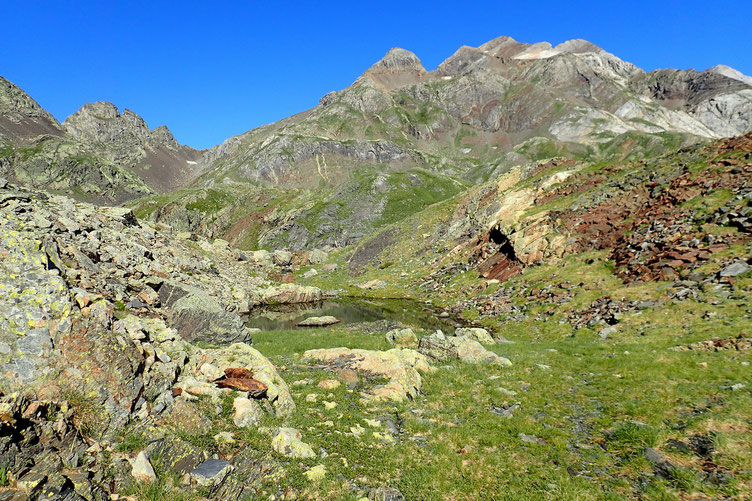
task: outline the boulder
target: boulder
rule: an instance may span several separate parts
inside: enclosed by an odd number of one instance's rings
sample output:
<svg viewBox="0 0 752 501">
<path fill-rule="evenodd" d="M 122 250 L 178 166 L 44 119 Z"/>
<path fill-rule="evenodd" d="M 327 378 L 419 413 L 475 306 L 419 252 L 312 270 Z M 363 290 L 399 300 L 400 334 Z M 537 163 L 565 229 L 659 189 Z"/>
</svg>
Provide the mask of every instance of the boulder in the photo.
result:
<svg viewBox="0 0 752 501">
<path fill-rule="evenodd" d="M 206 487 L 214 486 L 222 482 L 229 473 L 233 470 L 233 466 L 228 461 L 217 459 L 208 459 L 194 469 L 190 473 L 190 478 L 201 486 Z"/>
<path fill-rule="evenodd" d="M 399 401 L 417 396 L 423 383 L 419 371 L 426 372 L 431 370 L 426 357 L 418 352 L 408 349 L 393 349 L 386 351 L 377 351 L 358 349 L 334 348 L 309 350 L 304 353 L 303 358 L 327 363 L 335 369 L 349 369 L 368 375 L 375 375 L 389 379 L 388 383 L 377 386 L 367 392 L 361 394 L 363 403 L 370 403 L 388 401 Z"/>
<path fill-rule="evenodd" d="M 322 300 L 322 292 L 319 288 L 310 286 L 303 286 L 295 284 L 282 284 L 282 285 L 271 287 L 258 291 L 256 295 L 256 304 L 292 304 L 314 302 Z"/>
<path fill-rule="evenodd" d="M 283 428 L 278 429 L 277 433 L 272 441 L 272 448 L 277 452 L 287 457 L 299 459 L 311 458 L 317 456 L 311 446 L 305 443 L 301 439 L 302 435 L 296 428 Z"/>
<path fill-rule="evenodd" d="M 445 336 L 442 331 L 436 331 L 434 334 L 421 338 L 418 350 L 431 359 L 438 362 L 445 362 L 453 360 L 458 360 L 469 363 L 492 363 L 507 366 L 512 364 L 509 360 L 487 350 L 477 341 L 467 336 Z"/>
<path fill-rule="evenodd" d="M 132 464 L 131 475 L 139 482 L 147 484 L 151 484 L 157 480 L 156 474 L 145 452 L 141 450 Z"/>
<path fill-rule="evenodd" d="M 749 265 L 743 261 L 737 261 L 723 268 L 719 273 L 720 277 L 734 277 L 742 275 L 752 270 L 752 266 Z"/>
<path fill-rule="evenodd" d="M 324 251 L 320 249 L 314 249 L 309 252 L 307 257 L 308 263 L 314 265 L 323 263 L 328 259 L 328 254 Z"/>
<path fill-rule="evenodd" d="M 202 341 L 216 345 L 223 345 L 238 342 L 250 342 L 252 337 L 241 318 L 237 315 L 226 311 L 215 298 L 202 291 L 198 291 L 182 296 L 169 307 L 171 326 L 176 329 L 181 337 L 191 342 Z"/>
<path fill-rule="evenodd" d="M 236 397 L 233 402 L 234 414 L 233 421 L 236 427 L 245 427 L 249 428 L 257 426 L 263 417 L 264 412 L 261 407 L 257 402 L 246 397 Z"/>
<path fill-rule="evenodd" d="M 292 263 L 293 256 L 291 252 L 284 250 L 276 250 L 271 254 L 272 262 L 277 266 L 290 266 Z"/>
<path fill-rule="evenodd" d="M 237 343 L 224 347 L 203 350 L 201 357 L 192 358 L 185 367 L 176 386 L 181 387 L 189 382 L 201 377 L 203 365 L 208 364 L 222 371 L 231 368 L 237 369 L 241 368 L 253 373 L 253 378 L 264 384 L 267 388 L 264 398 L 270 402 L 276 416 L 280 417 L 290 415 L 295 409 L 295 405 L 286 383 L 280 376 L 272 363 L 264 356 L 250 345 L 243 343 Z M 208 383 L 212 386 L 216 388 L 216 384 Z"/>
<path fill-rule="evenodd" d="M 333 316 L 322 316 L 320 317 L 310 317 L 298 323 L 297 325 L 303 327 L 320 327 L 337 324 L 341 321 Z"/>
<path fill-rule="evenodd" d="M 490 335 L 486 329 L 480 328 L 457 328 L 455 331 L 455 336 L 462 337 L 468 337 L 477 341 L 482 344 L 495 344 L 495 340 Z"/>
<path fill-rule="evenodd" d="M 258 250 L 249 253 L 248 256 L 251 261 L 258 264 L 265 265 L 272 265 L 272 256 L 268 251 L 264 250 Z"/>
<path fill-rule="evenodd" d="M 388 343 L 399 348 L 418 348 L 418 339 L 412 329 L 406 328 L 404 329 L 394 329 L 387 332 L 385 336 Z"/>
</svg>

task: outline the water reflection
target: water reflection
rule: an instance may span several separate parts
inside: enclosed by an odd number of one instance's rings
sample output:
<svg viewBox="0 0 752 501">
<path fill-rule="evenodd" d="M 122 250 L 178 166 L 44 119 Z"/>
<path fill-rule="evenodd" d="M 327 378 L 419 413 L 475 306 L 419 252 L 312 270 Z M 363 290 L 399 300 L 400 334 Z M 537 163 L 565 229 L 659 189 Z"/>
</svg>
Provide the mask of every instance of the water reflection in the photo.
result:
<svg viewBox="0 0 752 501">
<path fill-rule="evenodd" d="M 308 329 L 304 327 L 297 327 L 298 323 L 309 317 L 331 315 L 341 320 L 341 325 L 385 320 L 418 329 L 434 330 L 439 329 L 449 332 L 454 331 L 455 323 L 452 319 L 442 319 L 437 317 L 436 313 L 422 304 L 407 300 L 387 300 L 345 299 L 336 298 L 314 303 L 275 306 L 260 308 L 252 311 L 247 318 L 247 326 L 264 330 Z"/>
</svg>

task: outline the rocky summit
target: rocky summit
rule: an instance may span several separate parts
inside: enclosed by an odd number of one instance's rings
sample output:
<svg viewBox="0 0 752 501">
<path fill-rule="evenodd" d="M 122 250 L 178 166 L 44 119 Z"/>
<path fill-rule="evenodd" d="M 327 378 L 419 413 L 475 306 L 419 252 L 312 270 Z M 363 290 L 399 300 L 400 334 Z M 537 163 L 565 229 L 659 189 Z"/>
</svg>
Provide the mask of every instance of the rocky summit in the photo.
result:
<svg viewBox="0 0 752 501">
<path fill-rule="evenodd" d="M 722 64 L 706 70 L 643 70 L 584 40 L 528 44 L 502 36 L 477 47 L 463 46 L 434 69 L 427 69 L 413 52 L 394 47 L 348 87 L 324 95 L 316 107 L 200 151 L 179 144 L 166 126 L 152 128 L 136 113 L 102 101 L 87 104 L 61 123 L 12 82 L 0 81 L 0 500 L 463 499 L 749 499 L 752 495 L 752 358 L 752 78 Z"/>
</svg>

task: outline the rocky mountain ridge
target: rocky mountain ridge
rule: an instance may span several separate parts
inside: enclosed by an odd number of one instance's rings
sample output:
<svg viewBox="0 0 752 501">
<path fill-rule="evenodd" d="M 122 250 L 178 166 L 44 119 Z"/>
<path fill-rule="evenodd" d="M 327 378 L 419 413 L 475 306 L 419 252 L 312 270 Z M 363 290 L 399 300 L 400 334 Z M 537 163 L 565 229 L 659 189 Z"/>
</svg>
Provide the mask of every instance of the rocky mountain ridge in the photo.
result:
<svg viewBox="0 0 752 501">
<path fill-rule="evenodd" d="M 528 168 L 557 157 L 593 163 L 648 158 L 720 137 L 740 135 L 752 129 L 752 88 L 744 76 L 718 66 L 705 71 L 658 70 L 648 73 L 585 40 L 571 40 L 558 45 L 520 43 L 509 37 L 500 37 L 477 47 L 464 46 L 430 72 L 413 53 L 395 47 L 346 89 L 325 94 L 315 108 L 232 138 L 206 152 L 200 161 L 202 173 L 187 190 L 140 201 L 138 213 L 183 229 L 227 238 L 236 245 L 300 249 L 326 245 L 345 246 L 356 242 L 369 232 L 474 184 L 481 183 L 515 167 Z M 260 206 L 248 201 L 264 199 Z M 257 198 L 250 193 L 267 193 Z"/>
<path fill-rule="evenodd" d="M 401 48 L 392 49 L 348 88 L 325 95 L 316 108 L 281 122 L 253 130 L 212 149 L 202 182 L 253 180 L 282 185 L 321 178 L 315 159 L 326 159 L 329 166 L 347 163 L 354 165 L 404 163 L 438 168 L 442 160 L 466 172 L 474 160 L 487 174 L 498 165 L 510 166 L 525 160 L 525 142 L 542 140 L 560 150 L 565 144 L 576 151 L 585 145 L 602 148 L 631 133 L 646 134 L 678 133 L 691 137 L 714 138 L 740 135 L 751 129 L 752 88 L 742 75 L 716 68 L 703 72 L 672 70 L 661 70 L 648 73 L 584 40 L 571 40 L 553 47 L 548 43 L 526 44 L 502 36 L 477 48 L 464 46 L 432 71 L 427 71 L 415 54 Z M 441 150 L 445 144 L 455 143 L 449 152 Z"/>
<path fill-rule="evenodd" d="M 85 105 L 61 124 L 26 93 L 3 78 L 0 82 L 0 141 L 3 145 L 0 151 L 0 167 L 5 176 L 39 187 L 69 193 L 79 198 L 104 202 L 119 202 L 152 193 L 174 190 L 184 185 L 197 175 L 198 162 L 201 152 L 186 146 L 179 145 L 169 130 L 163 126 L 150 130 L 142 118 L 128 109 L 121 113 L 113 104 L 101 102 Z"/>
</svg>

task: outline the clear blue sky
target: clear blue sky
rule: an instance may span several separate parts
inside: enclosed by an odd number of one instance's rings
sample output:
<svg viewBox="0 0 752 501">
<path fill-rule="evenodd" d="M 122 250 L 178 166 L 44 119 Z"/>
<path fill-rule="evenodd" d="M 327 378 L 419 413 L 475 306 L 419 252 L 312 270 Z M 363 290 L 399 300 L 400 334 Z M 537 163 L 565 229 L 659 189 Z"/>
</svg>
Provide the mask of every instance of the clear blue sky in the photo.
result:
<svg viewBox="0 0 752 501">
<path fill-rule="evenodd" d="M 752 75 L 752 1 L 739 1 L 549 1 L 429 2 L 409 1 L 349 2 L 159 1 L 58 1 L 4 0 L 0 20 L 0 75 L 16 83 L 61 121 L 87 101 L 106 100 L 141 114 L 152 128 L 165 123 L 181 143 L 201 148 L 214 145 L 228 137 L 312 107 L 324 93 L 345 87 L 394 45 L 414 51 L 430 70 L 462 45 L 477 45 L 503 34 L 525 42 L 548 41 L 554 44 L 573 38 L 584 38 L 647 70 L 667 67 L 705 69 L 721 62 Z"/>
</svg>

